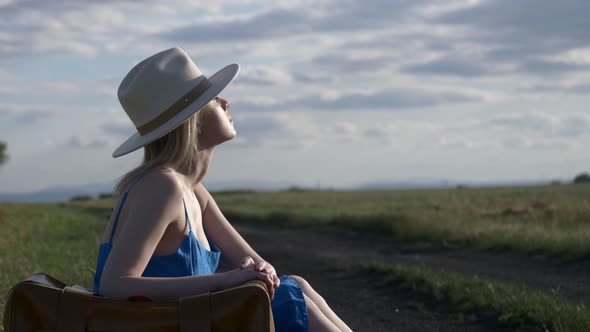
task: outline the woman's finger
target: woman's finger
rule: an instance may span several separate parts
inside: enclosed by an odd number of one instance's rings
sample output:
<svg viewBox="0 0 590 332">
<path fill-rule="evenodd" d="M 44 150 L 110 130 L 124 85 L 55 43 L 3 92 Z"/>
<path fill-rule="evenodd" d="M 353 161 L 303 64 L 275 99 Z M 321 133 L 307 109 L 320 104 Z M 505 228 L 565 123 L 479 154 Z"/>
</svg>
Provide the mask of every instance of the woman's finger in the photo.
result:
<svg viewBox="0 0 590 332">
<path fill-rule="evenodd" d="M 267 263 L 266 263 L 264 268 L 265 268 L 267 274 L 271 276 L 271 279 L 275 288 L 280 286 L 280 280 L 275 269 L 271 264 Z"/>
<path fill-rule="evenodd" d="M 270 299 L 273 300 L 274 298 L 275 290 L 274 283 L 272 277 L 268 274 L 261 272 L 253 270 L 251 272 L 255 273 L 255 278 L 259 279 L 265 283 L 269 294 Z"/>
<path fill-rule="evenodd" d="M 280 286 L 280 280 L 277 275 L 276 271 L 272 265 L 264 261 L 262 261 L 257 264 L 256 269 L 257 271 L 265 273 L 270 276 L 273 287 L 276 288 Z"/>
<path fill-rule="evenodd" d="M 248 266 L 254 263 L 253 259 L 249 256 L 246 256 L 242 261 L 242 265 L 244 266 Z"/>
<path fill-rule="evenodd" d="M 271 301 L 274 299 L 274 295 L 275 291 L 274 292 L 273 282 L 271 278 L 267 275 L 265 274 L 264 280 L 267 285 L 267 289 L 268 288 Z"/>
<path fill-rule="evenodd" d="M 267 268 L 266 270 L 267 263 L 264 261 L 259 261 L 257 265 L 256 263 L 256 267 L 257 271 L 264 272 L 268 272 Z"/>
<path fill-rule="evenodd" d="M 252 273 L 254 273 L 254 278 L 258 279 L 264 282 L 266 286 L 270 296 L 271 300 L 274 298 L 274 291 L 273 282 L 271 278 L 268 274 L 263 273 L 252 270 Z"/>
<path fill-rule="evenodd" d="M 240 263 L 240 268 L 243 269 L 248 267 L 253 264 L 254 264 L 254 260 L 249 256 L 247 256 L 243 258 L 241 264 Z"/>
</svg>

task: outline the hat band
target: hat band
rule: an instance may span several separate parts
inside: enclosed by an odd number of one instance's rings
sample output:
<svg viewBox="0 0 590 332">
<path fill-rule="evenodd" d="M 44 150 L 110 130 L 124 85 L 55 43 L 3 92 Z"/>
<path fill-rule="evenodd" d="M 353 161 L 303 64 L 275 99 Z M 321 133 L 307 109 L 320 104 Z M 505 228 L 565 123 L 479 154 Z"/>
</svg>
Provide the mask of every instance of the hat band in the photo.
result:
<svg viewBox="0 0 590 332">
<path fill-rule="evenodd" d="M 145 135 L 151 132 L 165 123 L 181 111 L 188 105 L 202 95 L 211 85 L 211 83 L 205 77 L 198 85 L 182 97 L 167 109 L 155 118 L 140 127 L 136 127 L 138 131 L 141 135 Z"/>
</svg>

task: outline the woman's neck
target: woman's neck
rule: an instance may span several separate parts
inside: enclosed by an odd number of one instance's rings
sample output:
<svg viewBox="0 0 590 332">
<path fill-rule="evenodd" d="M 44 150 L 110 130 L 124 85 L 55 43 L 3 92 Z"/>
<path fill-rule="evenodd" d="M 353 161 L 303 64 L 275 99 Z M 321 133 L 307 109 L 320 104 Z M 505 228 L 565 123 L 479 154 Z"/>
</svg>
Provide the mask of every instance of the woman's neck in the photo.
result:
<svg viewBox="0 0 590 332">
<path fill-rule="evenodd" d="M 174 170 L 181 176 L 184 185 L 189 188 L 194 189 L 198 184 L 205 176 L 208 170 L 210 162 L 211 162 L 213 149 L 209 149 L 199 150 L 199 160 L 196 169 L 180 168 Z"/>
</svg>

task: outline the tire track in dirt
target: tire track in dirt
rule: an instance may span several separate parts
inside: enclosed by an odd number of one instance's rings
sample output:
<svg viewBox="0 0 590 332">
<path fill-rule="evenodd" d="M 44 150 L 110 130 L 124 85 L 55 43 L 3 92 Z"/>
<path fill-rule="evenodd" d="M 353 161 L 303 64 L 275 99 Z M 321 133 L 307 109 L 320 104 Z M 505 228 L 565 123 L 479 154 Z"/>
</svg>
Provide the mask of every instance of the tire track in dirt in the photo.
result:
<svg viewBox="0 0 590 332">
<path fill-rule="evenodd" d="M 279 274 L 296 274 L 306 278 L 315 289 L 323 296 L 334 311 L 355 331 L 512 331 L 497 326 L 493 320 L 487 321 L 460 322 L 452 315 L 420 308 L 422 302 L 409 292 L 382 285 L 378 277 L 365 272 L 353 269 L 338 269 L 338 263 L 349 264 L 361 263 L 371 259 L 392 263 L 401 263 L 400 257 L 411 256 L 414 260 L 415 254 L 399 253 L 400 249 L 390 240 L 343 231 L 324 231 L 305 229 L 294 229 L 284 230 L 266 227 L 262 228 L 247 224 L 234 222 L 236 229 L 259 254 L 274 265 Z M 407 245 L 402 251 L 409 249 Z"/>
<path fill-rule="evenodd" d="M 424 265 L 436 271 L 456 272 L 468 276 L 476 276 L 523 286 L 561 296 L 575 303 L 590 303 L 590 261 L 568 261 L 542 256 L 531 256 L 510 252 L 494 252 L 468 248 L 452 250 L 426 246 L 410 242 L 397 241 L 369 234 L 337 229 L 322 230 L 304 229 L 283 230 L 274 228 L 258 228 L 245 224 L 239 224 L 242 230 L 249 233 L 264 232 L 269 236 L 283 238 L 285 247 L 310 255 L 332 260 L 339 260 L 345 257 L 350 263 L 374 260 L 381 262 Z"/>
</svg>

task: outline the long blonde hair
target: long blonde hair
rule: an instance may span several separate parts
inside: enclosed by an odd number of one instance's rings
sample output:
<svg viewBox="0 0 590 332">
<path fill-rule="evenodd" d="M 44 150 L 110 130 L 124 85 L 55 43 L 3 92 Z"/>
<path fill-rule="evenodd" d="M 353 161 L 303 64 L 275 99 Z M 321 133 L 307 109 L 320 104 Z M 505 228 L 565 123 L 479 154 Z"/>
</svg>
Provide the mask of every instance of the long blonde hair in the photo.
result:
<svg viewBox="0 0 590 332">
<path fill-rule="evenodd" d="M 199 166 L 198 136 L 201 129 L 201 120 L 203 115 L 210 108 L 204 107 L 186 120 L 179 126 L 164 136 L 144 146 L 144 156 L 143 161 L 139 166 L 120 177 L 113 190 L 113 194 L 114 198 L 118 198 L 123 195 L 138 176 L 150 170 L 162 165 L 167 164 L 176 169 L 180 168 L 185 170 L 189 170 L 190 174 L 194 174 Z"/>
</svg>

